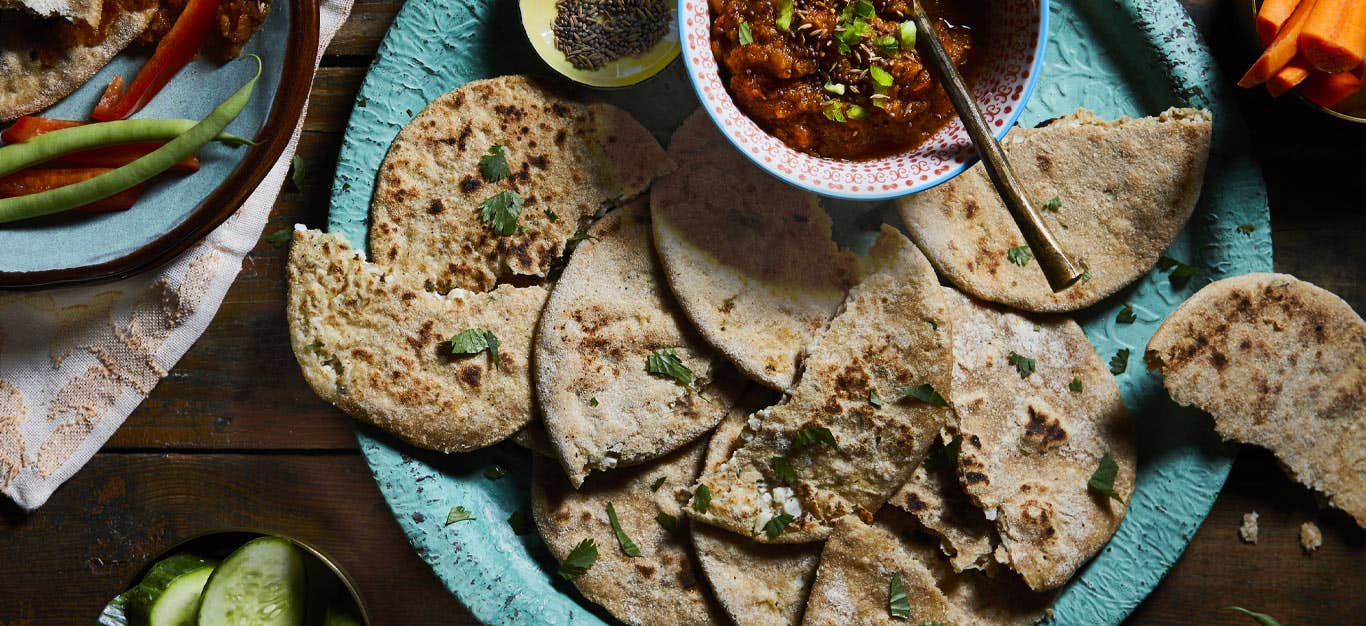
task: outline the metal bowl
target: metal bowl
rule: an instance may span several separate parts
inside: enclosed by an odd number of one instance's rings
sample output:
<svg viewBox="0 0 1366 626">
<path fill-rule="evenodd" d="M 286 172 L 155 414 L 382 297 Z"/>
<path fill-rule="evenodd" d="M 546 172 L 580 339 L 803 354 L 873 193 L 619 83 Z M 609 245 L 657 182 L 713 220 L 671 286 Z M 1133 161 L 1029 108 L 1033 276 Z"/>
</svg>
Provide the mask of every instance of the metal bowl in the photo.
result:
<svg viewBox="0 0 1366 626">
<path fill-rule="evenodd" d="M 1301 105 L 1326 116 L 1354 124 L 1366 124 L 1366 91 L 1361 91 L 1338 104 L 1336 108 L 1328 108 L 1313 102 L 1303 97 L 1297 88 L 1288 92 L 1293 100 Z M 1261 42 L 1256 32 L 1256 15 L 1263 0 L 1236 0 L 1236 9 L 1239 23 L 1238 27 L 1244 44 L 1251 58 L 1261 54 L 1265 47 Z"/>
</svg>

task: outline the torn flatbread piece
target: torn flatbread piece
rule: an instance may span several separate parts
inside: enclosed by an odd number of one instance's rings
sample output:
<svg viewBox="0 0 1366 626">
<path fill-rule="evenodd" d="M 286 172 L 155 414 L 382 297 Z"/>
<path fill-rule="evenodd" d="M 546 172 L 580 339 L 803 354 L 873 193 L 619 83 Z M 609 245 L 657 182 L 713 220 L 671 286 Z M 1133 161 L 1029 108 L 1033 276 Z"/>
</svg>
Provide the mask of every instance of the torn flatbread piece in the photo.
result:
<svg viewBox="0 0 1366 626">
<path fill-rule="evenodd" d="M 1051 590 L 1063 584 L 1107 542 L 1124 517 L 1135 480 L 1136 462 L 1135 437 L 1116 382 L 1076 322 L 1065 318 L 1029 317 L 949 291 L 954 313 L 954 365 L 952 403 L 958 417 L 958 435 L 962 437 L 957 476 L 969 497 L 992 521 L 1002 544 L 997 559 L 1017 571 L 1034 590 Z M 1108 453 L 1117 466 L 1112 498 L 1087 486 Z"/>
<path fill-rule="evenodd" d="M 369 250 L 374 261 L 426 279 L 440 293 L 455 288 L 486 292 L 499 282 L 546 276 L 572 236 L 594 215 L 644 191 L 654 178 L 672 169 L 672 164 L 651 134 L 626 112 L 608 104 L 585 102 L 542 81 L 526 76 L 504 76 L 471 82 L 435 99 L 406 125 L 393 142 L 379 170 L 372 204 Z"/>
<path fill-rule="evenodd" d="M 957 456 L 949 452 L 941 442 L 934 447 L 925 461 L 915 471 L 910 481 L 892 496 L 888 503 L 907 512 L 927 531 L 939 539 L 940 550 L 946 555 L 955 571 L 978 570 L 993 572 L 996 568 L 994 554 L 999 541 L 992 525 L 982 510 L 969 499 L 958 481 L 956 464 Z"/>
<path fill-rule="evenodd" d="M 915 535 L 916 522 L 890 507 L 879 514 L 879 520 L 871 525 L 852 517 L 839 520 L 821 555 L 821 562 L 807 604 L 804 623 L 808 626 L 828 626 L 934 624 L 961 626 L 1031 626 L 1043 617 L 1052 600 L 1051 594 L 1035 593 L 1006 571 L 994 578 L 975 571 L 956 573 L 936 552 L 934 544 Z M 899 579 L 905 598 L 904 615 L 893 615 L 891 603 L 892 577 Z"/>
<path fill-rule="evenodd" d="M 669 624 L 688 625 L 726 624 L 726 618 L 706 594 L 688 544 L 688 521 L 680 509 L 688 496 L 688 488 L 701 467 L 706 442 L 700 441 L 649 464 L 591 476 L 577 491 L 568 481 L 557 462 L 543 457 L 535 457 L 532 484 L 532 512 L 543 539 L 557 561 L 563 563 L 572 550 L 587 538 L 595 541 L 598 557 L 591 567 L 571 581 L 585 597 L 629 625 Z M 629 556 L 618 540 L 608 513 L 609 503 L 625 536 L 630 540 L 640 556 Z M 673 530 L 665 528 L 668 519 L 673 520 Z"/>
<path fill-rule="evenodd" d="M 949 396 L 952 367 L 951 322 L 945 294 L 924 256 L 900 233 L 886 225 L 872 249 L 870 275 L 854 289 L 804 363 L 804 371 L 786 401 L 751 415 L 741 435 L 742 443 L 725 462 L 698 478 L 710 493 L 710 505 L 702 508 L 696 496 L 688 512 L 701 521 L 770 543 L 799 543 L 821 540 L 830 533 L 829 522 L 852 513 L 869 519 L 910 476 L 943 426 L 951 419 L 951 409 L 927 400 L 934 395 Z"/>
<path fill-rule="evenodd" d="M 1162 373 L 1167 391 L 1177 403 L 1199 407 L 1213 416 L 1215 428 L 1225 439 L 1258 445 L 1271 450 L 1295 480 L 1327 495 L 1331 505 L 1348 513 L 1359 526 L 1366 527 L 1366 323 L 1345 301 L 1328 291 L 1285 274 L 1257 273 L 1221 280 L 1207 285 L 1175 310 L 1158 329 L 1147 346 L 1145 358 L 1150 368 Z"/>
<path fill-rule="evenodd" d="M 526 426 L 532 417 L 530 358 L 533 327 L 548 293 L 539 286 L 520 288 L 504 285 L 489 293 L 453 292 L 444 296 L 422 290 L 421 283 L 396 271 L 368 263 L 340 237 L 316 231 L 295 229 L 289 258 L 287 315 L 292 348 L 304 376 L 315 393 L 357 419 L 379 427 L 418 447 L 447 452 L 471 451 L 501 441 Z M 467 331 L 491 332 L 497 343 L 489 350 L 467 345 L 455 352 L 448 340 Z"/>
<path fill-rule="evenodd" d="M 711 431 L 737 401 L 741 378 L 693 331 L 674 302 L 658 264 L 652 243 L 649 208 L 642 200 L 608 213 L 588 231 L 589 238 L 579 243 L 552 292 L 543 311 L 535 344 L 535 383 L 545 427 L 572 484 L 579 486 L 590 472 L 640 464 L 671 452 Z"/>
<path fill-rule="evenodd" d="M 1211 116 L 1206 110 L 1172 108 L 1156 117 L 1105 121 L 1084 109 L 1035 129 L 1014 128 L 1002 143 L 1020 182 L 1059 242 L 1089 273 L 1080 283 L 1054 293 L 981 164 L 944 184 L 899 201 L 900 212 L 913 238 L 950 282 L 972 296 L 1027 311 L 1074 311 L 1091 305 L 1126 286 L 1150 270 L 1187 222 L 1201 192 L 1211 136 Z"/>
<path fill-rule="evenodd" d="M 817 544 L 765 544 L 707 524 L 693 524 L 690 528 L 698 562 L 716 598 L 731 620 L 739 626 L 794 626 L 800 623 L 804 605 L 820 559 L 821 546 Z M 713 469 L 729 458 L 737 445 L 749 412 L 744 404 L 736 406 L 717 428 L 708 445 L 703 471 Z"/>
<path fill-rule="evenodd" d="M 90 27 L 100 27 L 104 4 L 103 0 L 0 0 L 0 11 L 9 10 L 21 11 L 40 18 L 58 18 L 72 23 L 79 22 Z M 5 15 L 0 12 L 0 18 Z"/>
<path fill-rule="evenodd" d="M 673 135 L 668 152 L 679 168 L 653 185 L 650 196 L 656 245 L 669 282 L 681 306 L 703 337 L 750 377 L 777 391 L 791 387 L 806 347 L 821 333 L 857 279 L 857 261 L 851 253 L 840 251 L 831 238 L 831 218 L 818 206 L 816 196 L 784 183 L 760 170 L 725 140 L 703 111 L 693 114 Z"/>
</svg>

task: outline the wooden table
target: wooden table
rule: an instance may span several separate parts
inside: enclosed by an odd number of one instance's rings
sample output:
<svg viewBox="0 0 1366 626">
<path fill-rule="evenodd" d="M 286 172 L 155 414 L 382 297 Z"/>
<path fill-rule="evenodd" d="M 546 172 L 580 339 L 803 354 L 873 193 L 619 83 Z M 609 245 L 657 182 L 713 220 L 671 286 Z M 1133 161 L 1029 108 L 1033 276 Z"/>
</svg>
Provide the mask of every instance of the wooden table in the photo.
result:
<svg viewBox="0 0 1366 626">
<path fill-rule="evenodd" d="M 217 527 L 250 526 L 291 534 L 325 549 L 357 579 L 377 624 L 466 624 L 474 621 L 414 552 L 386 508 L 358 452 L 349 418 L 316 398 L 303 382 L 289 349 L 283 315 L 285 252 L 263 242 L 252 252 L 211 327 L 94 460 L 35 513 L 25 516 L 6 501 L 0 508 L 0 626 L 90 623 L 105 601 L 122 590 L 149 558 L 185 537 Z M 1245 447 L 1210 516 L 1174 570 L 1129 621 L 1135 624 L 1250 624 L 1250 620 L 1222 609 L 1235 604 L 1274 614 L 1285 624 L 1361 624 L 1366 621 L 1366 535 L 1341 512 L 1320 510 L 1313 496 L 1284 477 L 1269 453 Z M 1361 281 L 1366 263 L 1366 215 L 1362 201 L 1366 128 L 1325 123 L 1290 103 L 1272 103 L 1260 90 L 1238 96 L 1264 167 L 1271 199 L 1277 269 L 1308 279 L 1343 296 L 1360 312 L 1366 304 L 1366 290 Z M 297 223 L 325 227 L 328 193 L 340 138 L 361 79 L 399 3 L 385 0 L 359 0 L 349 21 L 328 50 L 317 80 L 300 152 L 308 167 L 304 189 L 283 193 L 265 233 Z M 1247 63 L 1229 42 L 1232 7 L 1217 0 L 1186 0 L 1233 76 Z M 1302 555 L 1297 542 L 1297 526 L 1312 519 L 1323 528 L 1324 545 L 1316 554 Z M 1243 512 L 1261 513 L 1261 543 L 1240 543 L 1236 534 Z"/>
</svg>

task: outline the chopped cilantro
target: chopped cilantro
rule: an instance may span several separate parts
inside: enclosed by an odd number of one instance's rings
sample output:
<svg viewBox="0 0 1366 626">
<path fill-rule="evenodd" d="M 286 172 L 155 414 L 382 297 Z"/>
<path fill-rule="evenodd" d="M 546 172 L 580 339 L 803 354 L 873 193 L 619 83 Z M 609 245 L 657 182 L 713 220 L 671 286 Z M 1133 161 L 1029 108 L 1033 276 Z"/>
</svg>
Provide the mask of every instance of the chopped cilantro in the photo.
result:
<svg viewBox="0 0 1366 626">
<path fill-rule="evenodd" d="M 928 454 L 923 461 L 923 465 L 927 471 L 938 471 L 942 469 L 952 469 L 957 467 L 961 448 L 962 440 L 960 436 L 955 436 L 951 441 Z"/>
<path fill-rule="evenodd" d="M 909 617 L 910 610 L 910 606 L 900 574 L 894 574 L 889 582 L 888 589 L 888 613 L 892 618 L 905 619 Z"/>
<path fill-rule="evenodd" d="M 549 209 L 545 209 L 544 212 L 545 215 L 548 220 L 553 223 L 558 222 L 559 217 L 553 210 Z"/>
<path fill-rule="evenodd" d="M 1036 371 L 1036 363 L 1034 359 L 1024 356 L 1013 351 L 1008 354 L 1008 362 L 1015 367 L 1021 378 L 1026 378 Z"/>
<path fill-rule="evenodd" d="M 510 236 L 516 232 L 517 220 L 523 207 L 524 199 L 517 191 L 509 189 L 500 192 L 483 201 L 479 206 L 480 212 L 480 220 L 497 234 L 503 236 Z"/>
<path fill-rule="evenodd" d="M 509 515 L 507 522 L 516 535 L 525 535 L 530 533 L 532 529 L 527 514 L 524 510 L 518 509 Z"/>
<path fill-rule="evenodd" d="M 590 397 L 588 402 L 589 406 L 594 407 L 600 406 L 599 405 L 599 401 L 595 398 L 597 397 Z"/>
<path fill-rule="evenodd" d="M 765 533 L 770 540 L 775 539 L 785 531 L 786 527 L 795 519 L 791 514 L 783 513 L 772 518 L 765 524 L 764 529 Z"/>
<path fill-rule="evenodd" d="M 1078 278 L 1078 284 L 1084 284 L 1090 281 L 1093 276 L 1089 268 L 1085 268 L 1082 275 Z"/>
<path fill-rule="evenodd" d="M 293 228 L 286 227 L 278 230 L 265 237 L 266 242 L 277 248 L 283 247 L 291 241 Z"/>
<path fill-rule="evenodd" d="M 1129 348 L 1122 348 L 1113 356 L 1109 363 L 1109 367 L 1112 374 L 1117 375 L 1123 374 L 1127 369 L 1130 352 Z"/>
<path fill-rule="evenodd" d="M 1251 223 L 1245 223 L 1237 226 L 1237 232 L 1246 236 L 1250 237 L 1254 233 L 1256 229 L 1256 225 Z"/>
<path fill-rule="evenodd" d="M 694 497 L 694 509 L 699 513 L 705 514 L 707 512 L 711 498 L 711 493 L 709 487 L 705 484 L 699 484 L 695 490 Z"/>
<path fill-rule="evenodd" d="M 844 111 L 845 104 L 839 101 L 832 100 L 826 103 L 822 109 L 823 115 L 828 119 L 835 122 L 843 123 L 847 121 Z"/>
<path fill-rule="evenodd" d="M 844 95 L 846 92 L 846 86 L 841 83 L 835 83 L 828 81 L 823 86 L 824 90 L 830 93 L 838 95 Z"/>
<path fill-rule="evenodd" d="M 616 537 L 622 552 L 631 557 L 639 557 L 642 555 L 639 548 L 623 530 L 613 504 L 609 501 L 606 505 L 606 509 L 608 514 L 609 522 Z"/>
<path fill-rule="evenodd" d="M 366 108 L 368 104 L 368 99 L 364 97 L 360 97 L 357 101 L 357 106 L 361 108 Z"/>
<path fill-rule="evenodd" d="M 1062 203 L 1059 196 L 1055 195 L 1044 204 L 1044 209 L 1048 211 L 1055 212 L 1059 211 Z"/>
<path fill-rule="evenodd" d="M 743 21 L 739 24 L 738 31 L 738 41 L 741 46 L 746 46 L 753 43 L 753 38 L 748 21 Z"/>
<path fill-rule="evenodd" d="M 1131 324 L 1137 321 L 1137 317 L 1131 305 L 1126 303 L 1117 315 L 1116 318 L 1116 322 L 1122 324 Z"/>
<path fill-rule="evenodd" d="M 1281 626 L 1277 620 L 1271 616 L 1264 613 L 1255 612 L 1241 607 L 1232 606 L 1225 608 L 1228 610 L 1239 611 L 1251 617 L 1261 626 Z"/>
<path fill-rule="evenodd" d="M 898 392 L 898 400 L 909 398 L 937 406 L 948 406 L 947 401 L 929 383 L 919 385 L 903 387 Z"/>
<path fill-rule="evenodd" d="M 780 483 L 791 486 L 796 482 L 797 476 L 795 471 L 788 460 L 783 457 L 772 457 L 771 461 L 775 476 Z"/>
<path fill-rule="evenodd" d="M 597 237 L 590 235 L 585 231 L 581 230 L 576 232 L 570 237 L 569 241 L 573 242 L 577 242 L 582 241 L 588 239 L 597 239 Z"/>
<path fill-rule="evenodd" d="M 917 29 L 913 20 L 902 21 L 898 26 L 897 35 L 901 49 L 912 50 L 915 46 L 917 33 Z"/>
<path fill-rule="evenodd" d="M 496 480 L 500 479 L 506 475 L 506 471 L 499 465 L 495 464 L 486 469 L 484 473 L 485 478 L 492 480 Z"/>
<path fill-rule="evenodd" d="M 1169 272 L 1169 282 L 1174 289 L 1184 289 L 1192 278 L 1199 273 L 1199 267 L 1187 264 L 1173 258 L 1164 255 L 1157 261 L 1157 266 L 1160 271 Z"/>
<path fill-rule="evenodd" d="M 883 87 L 890 87 L 894 80 L 892 75 L 884 69 L 876 65 L 870 65 L 869 70 L 870 76 L 876 85 Z"/>
<path fill-rule="evenodd" d="M 869 113 L 866 109 L 859 105 L 855 104 L 849 104 L 846 113 L 847 118 L 853 120 L 859 120 L 866 119 Z"/>
<path fill-rule="evenodd" d="M 874 44 L 880 53 L 889 56 L 895 55 L 900 49 L 900 45 L 897 38 L 892 35 L 884 35 L 874 40 Z"/>
<path fill-rule="evenodd" d="M 1069 384 L 1068 387 L 1071 392 L 1078 393 L 1082 392 L 1084 387 L 1082 381 L 1078 378 L 1074 377 Z"/>
<path fill-rule="evenodd" d="M 1108 451 L 1102 458 L 1097 468 L 1088 481 L 1088 488 L 1122 503 L 1122 499 L 1114 490 L 1114 483 L 1118 470 L 1118 465 Z"/>
<path fill-rule="evenodd" d="M 838 447 L 832 433 L 828 428 L 820 426 L 806 426 L 793 432 L 791 451 L 795 452 L 822 443 L 824 443 L 832 447 Z"/>
<path fill-rule="evenodd" d="M 1028 245 L 1022 245 L 1009 248 L 1007 252 L 1007 259 L 1011 262 L 1019 266 L 1025 266 L 1033 257 L 1032 252 Z"/>
<path fill-rule="evenodd" d="M 487 330 L 478 327 L 465 330 L 452 337 L 447 342 L 450 352 L 455 355 L 474 354 L 487 350 L 495 368 L 500 368 L 500 364 L 498 349 L 501 343 L 495 334 Z"/>
<path fill-rule="evenodd" d="M 668 532 L 673 533 L 678 531 L 678 521 L 676 517 L 661 511 L 657 513 L 655 518 L 658 524 Z"/>
<path fill-rule="evenodd" d="M 290 175 L 291 181 L 295 189 L 301 191 L 303 188 L 303 183 L 305 179 L 305 163 L 301 155 L 296 153 L 291 160 L 291 171 Z"/>
<path fill-rule="evenodd" d="M 557 574 L 567 580 L 572 580 L 585 573 L 594 565 L 598 556 L 598 550 L 594 539 L 586 538 L 573 548 L 561 564 Z"/>
<path fill-rule="evenodd" d="M 462 506 L 454 506 L 449 512 L 444 525 L 449 525 L 460 522 L 477 520 L 477 518 L 472 517 L 471 513 Z"/>
<path fill-rule="evenodd" d="M 775 20 L 775 26 L 780 30 L 786 31 L 790 30 L 794 9 L 794 0 L 780 0 L 778 14 Z"/>
<path fill-rule="evenodd" d="M 306 346 L 306 349 L 311 352 L 315 352 L 323 347 L 324 343 L 320 341 L 314 341 Z"/>
<path fill-rule="evenodd" d="M 479 163 L 481 175 L 487 182 L 494 182 L 502 180 L 512 175 L 507 161 L 505 147 L 501 144 L 494 144 L 489 149 L 487 153 L 480 158 Z"/>
<path fill-rule="evenodd" d="M 646 366 L 646 371 L 653 374 L 669 376 L 673 378 L 680 384 L 686 386 L 691 385 L 694 379 L 693 372 L 678 358 L 675 348 L 666 348 L 655 351 L 647 357 Z"/>
<path fill-rule="evenodd" d="M 857 0 L 852 4 L 854 14 L 866 20 L 870 20 L 874 18 L 876 14 L 874 5 L 868 0 Z"/>
<path fill-rule="evenodd" d="M 874 390 L 870 390 L 868 394 L 868 399 L 869 403 L 875 407 L 881 408 L 884 405 L 881 399 Z"/>
<path fill-rule="evenodd" d="M 666 476 L 660 476 L 652 483 L 650 487 L 651 491 L 656 491 L 663 485 L 666 480 Z"/>
</svg>

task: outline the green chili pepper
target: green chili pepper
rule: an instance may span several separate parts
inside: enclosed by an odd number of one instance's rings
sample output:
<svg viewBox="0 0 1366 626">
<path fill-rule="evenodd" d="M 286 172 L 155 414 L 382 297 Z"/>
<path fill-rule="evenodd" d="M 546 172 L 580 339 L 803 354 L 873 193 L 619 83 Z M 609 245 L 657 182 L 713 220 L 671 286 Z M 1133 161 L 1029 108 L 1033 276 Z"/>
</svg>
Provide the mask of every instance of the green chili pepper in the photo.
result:
<svg viewBox="0 0 1366 626">
<path fill-rule="evenodd" d="M 0 199 L 0 223 L 4 223 L 61 212 L 104 198 L 142 183 L 165 171 L 217 137 L 229 123 L 237 117 L 250 99 L 261 72 L 261 60 L 254 55 L 248 55 L 258 63 L 255 75 L 206 117 L 156 150 L 122 167 L 81 182 L 34 194 Z M 125 122 L 111 122 L 55 131 L 11 147 L 21 147 L 61 132 L 85 130 Z M 129 140 L 122 136 L 111 142 L 105 131 L 97 131 L 102 137 L 102 143 L 84 144 L 74 149 L 134 141 L 148 141 L 141 137 Z M 132 120 L 148 122 L 164 122 L 164 120 Z"/>
<path fill-rule="evenodd" d="M 197 124 L 196 120 L 172 119 L 137 119 L 95 123 L 52 131 L 22 142 L 0 147 L 0 176 L 4 176 L 72 152 L 128 143 L 155 142 L 169 141 L 187 132 Z M 256 145 L 253 141 L 228 133 L 219 133 L 215 140 L 231 145 Z"/>
</svg>

